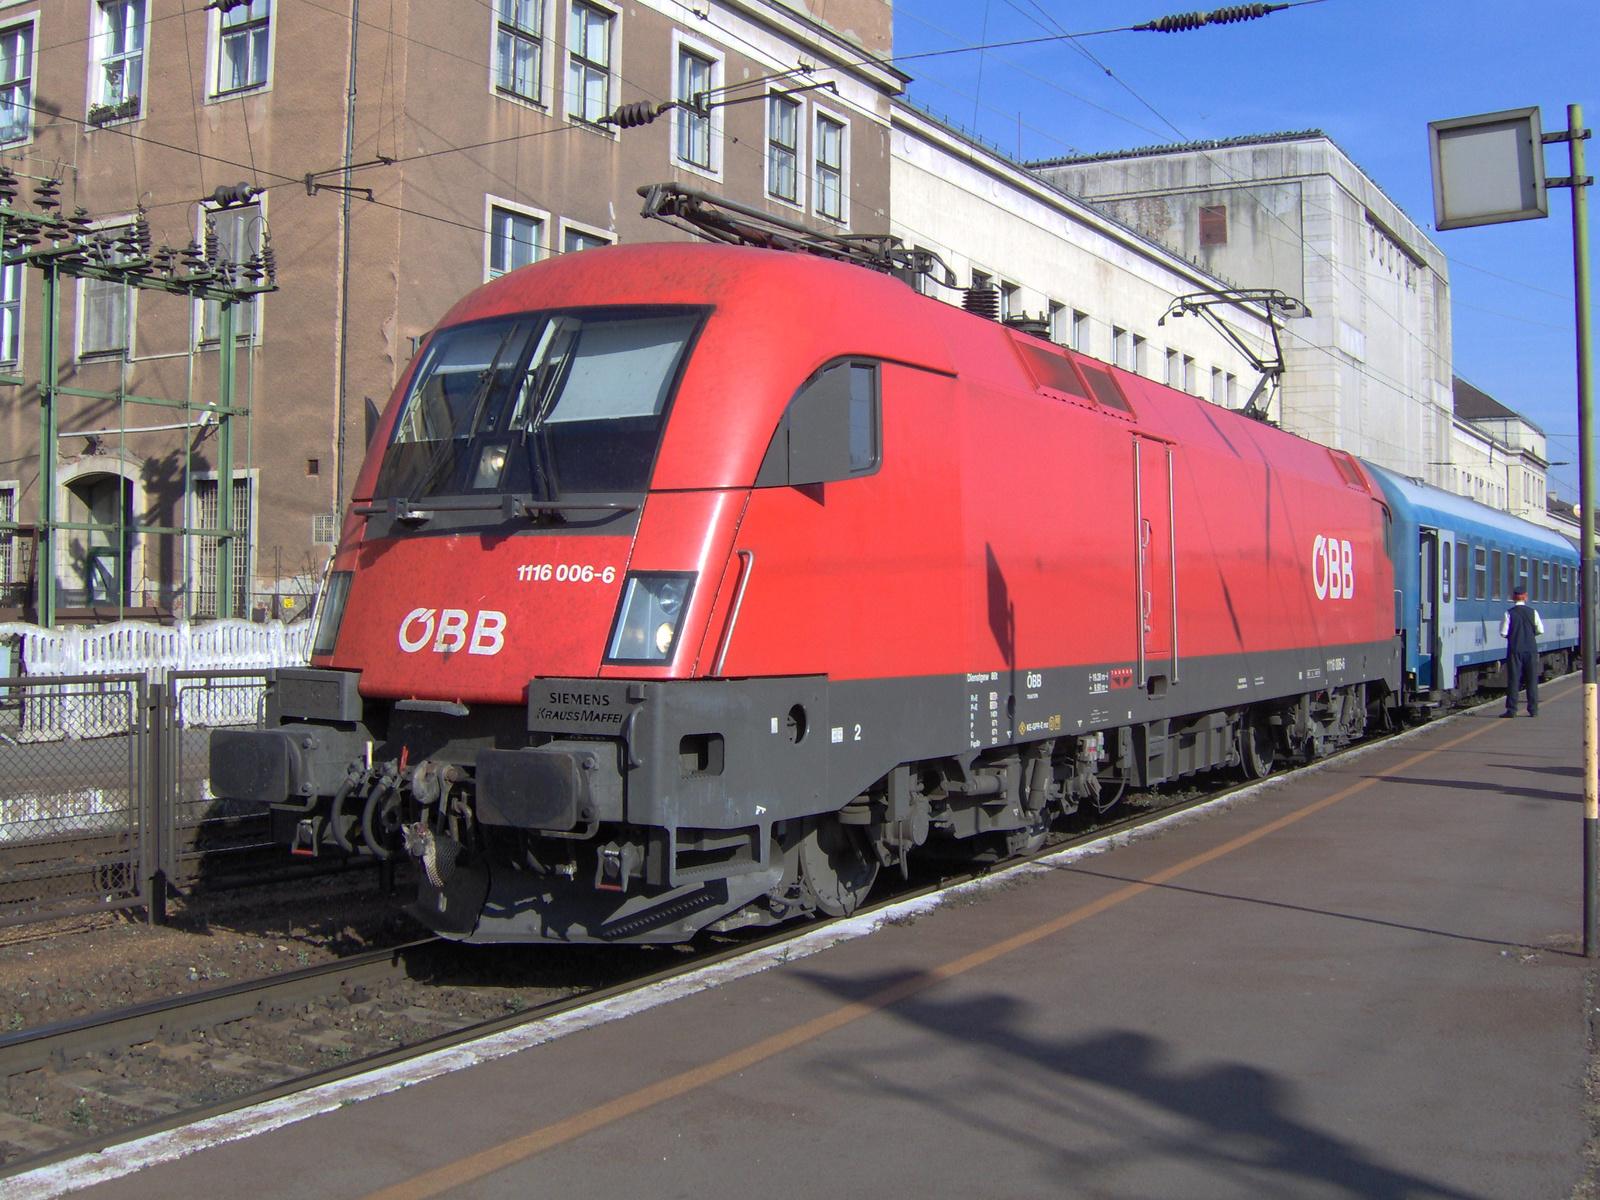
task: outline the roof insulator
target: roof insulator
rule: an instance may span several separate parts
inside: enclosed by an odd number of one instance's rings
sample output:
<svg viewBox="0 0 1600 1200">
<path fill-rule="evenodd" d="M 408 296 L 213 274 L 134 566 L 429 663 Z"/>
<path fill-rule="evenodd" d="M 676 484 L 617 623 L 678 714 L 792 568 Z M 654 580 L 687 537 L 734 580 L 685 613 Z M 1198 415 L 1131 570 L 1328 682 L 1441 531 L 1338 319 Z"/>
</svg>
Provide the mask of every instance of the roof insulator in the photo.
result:
<svg viewBox="0 0 1600 1200">
<path fill-rule="evenodd" d="M 966 288 L 963 293 L 962 307 L 968 312 L 992 320 L 1000 320 L 1000 293 L 993 285 Z"/>
</svg>

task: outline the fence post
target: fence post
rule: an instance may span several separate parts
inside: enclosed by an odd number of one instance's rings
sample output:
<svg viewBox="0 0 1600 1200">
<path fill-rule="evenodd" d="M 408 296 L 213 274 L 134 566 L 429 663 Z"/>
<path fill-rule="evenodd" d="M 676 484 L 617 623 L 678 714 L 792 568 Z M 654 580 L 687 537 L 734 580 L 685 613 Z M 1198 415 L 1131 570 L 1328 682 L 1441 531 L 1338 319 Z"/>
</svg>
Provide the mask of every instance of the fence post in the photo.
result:
<svg viewBox="0 0 1600 1200">
<path fill-rule="evenodd" d="M 146 748 L 145 795 L 141 809 L 142 841 L 141 870 L 147 903 L 147 912 L 150 925 L 167 924 L 166 904 L 167 878 L 165 867 L 167 835 L 166 827 L 170 806 L 166 737 L 168 721 L 168 698 L 165 684 L 158 682 L 148 684 L 144 736 Z"/>
</svg>

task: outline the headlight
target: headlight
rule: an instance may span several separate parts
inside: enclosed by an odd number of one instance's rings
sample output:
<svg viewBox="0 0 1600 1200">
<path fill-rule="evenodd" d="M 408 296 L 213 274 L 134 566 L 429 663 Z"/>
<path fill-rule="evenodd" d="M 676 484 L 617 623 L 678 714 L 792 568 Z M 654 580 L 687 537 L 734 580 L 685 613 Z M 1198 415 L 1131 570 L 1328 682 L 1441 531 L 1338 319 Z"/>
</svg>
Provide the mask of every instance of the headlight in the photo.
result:
<svg viewBox="0 0 1600 1200">
<path fill-rule="evenodd" d="M 608 645 L 606 661 L 618 663 L 665 663 L 671 661 L 677 646 L 679 627 L 694 584 L 695 575 L 680 573 L 630 573 L 626 579 L 621 600 Z"/>
<path fill-rule="evenodd" d="M 316 617 L 316 631 L 311 652 L 313 656 L 327 656 L 334 652 L 353 576 L 352 571 L 335 571 L 330 573 L 321 598 L 320 607 Z"/>
<path fill-rule="evenodd" d="M 499 487 L 508 456 L 508 447 L 503 444 L 490 444 L 482 447 L 479 456 L 472 485 L 474 489 L 493 489 Z"/>
</svg>

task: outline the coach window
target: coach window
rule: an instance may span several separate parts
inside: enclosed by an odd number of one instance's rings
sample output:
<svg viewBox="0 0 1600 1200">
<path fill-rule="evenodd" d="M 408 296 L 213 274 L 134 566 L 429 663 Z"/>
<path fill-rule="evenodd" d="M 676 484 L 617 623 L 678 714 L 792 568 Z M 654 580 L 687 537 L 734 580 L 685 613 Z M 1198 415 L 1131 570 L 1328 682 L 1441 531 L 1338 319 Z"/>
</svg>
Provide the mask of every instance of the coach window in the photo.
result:
<svg viewBox="0 0 1600 1200">
<path fill-rule="evenodd" d="M 844 362 L 829 365 L 802 386 L 790 403 L 772 439 L 757 478 L 757 486 L 797 486 L 842 480 L 874 473 L 881 463 L 880 438 L 881 428 L 879 370 L 876 363 Z"/>
<path fill-rule="evenodd" d="M 1477 546 L 1473 548 L 1474 558 L 1474 598 L 1479 601 L 1485 600 L 1487 596 L 1487 557 L 1485 548 Z"/>
<path fill-rule="evenodd" d="M 1516 580 L 1510 591 L 1514 592 L 1519 585 L 1524 590 L 1530 592 L 1530 599 L 1533 595 L 1530 586 L 1532 579 L 1530 572 L 1529 559 L 1522 556 L 1518 561 Z"/>
<path fill-rule="evenodd" d="M 1491 553 L 1490 572 L 1490 599 L 1497 600 L 1502 599 L 1502 583 L 1504 577 L 1502 558 L 1502 552 L 1494 549 Z"/>
<path fill-rule="evenodd" d="M 1470 561 L 1471 548 L 1467 541 L 1457 540 L 1455 554 L 1456 560 L 1457 600 L 1470 600 Z"/>
<path fill-rule="evenodd" d="M 1551 598 L 1550 582 L 1551 578 L 1551 564 L 1547 561 L 1541 561 L 1539 565 L 1540 577 L 1540 602 L 1549 602 Z"/>
</svg>

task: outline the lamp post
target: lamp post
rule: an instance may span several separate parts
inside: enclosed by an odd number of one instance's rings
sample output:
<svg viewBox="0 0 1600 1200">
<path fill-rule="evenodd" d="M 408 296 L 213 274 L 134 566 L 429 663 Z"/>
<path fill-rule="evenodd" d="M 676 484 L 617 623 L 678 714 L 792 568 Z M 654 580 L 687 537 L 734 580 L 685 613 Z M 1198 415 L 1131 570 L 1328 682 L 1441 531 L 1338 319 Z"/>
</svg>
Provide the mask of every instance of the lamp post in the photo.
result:
<svg viewBox="0 0 1600 1200">
<path fill-rule="evenodd" d="M 1593 391 L 1587 189 L 1594 181 L 1585 172 L 1584 142 L 1591 134 L 1583 125 L 1581 104 L 1567 107 L 1568 129 L 1544 134 L 1538 107 L 1432 122 L 1429 126 L 1436 229 L 1443 230 L 1548 216 L 1547 188 L 1571 188 L 1575 292 L 1578 427 L 1579 431 L 1581 578 L 1579 625 L 1583 700 L 1583 936 L 1585 957 L 1600 958 L 1600 707 L 1596 673 L 1596 599 L 1594 497 Z M 1543 145 L 1565 141 L 1569 147 L 1570 176 L 1546 178 Z"/>
</svg>

